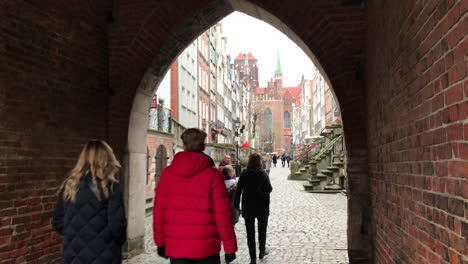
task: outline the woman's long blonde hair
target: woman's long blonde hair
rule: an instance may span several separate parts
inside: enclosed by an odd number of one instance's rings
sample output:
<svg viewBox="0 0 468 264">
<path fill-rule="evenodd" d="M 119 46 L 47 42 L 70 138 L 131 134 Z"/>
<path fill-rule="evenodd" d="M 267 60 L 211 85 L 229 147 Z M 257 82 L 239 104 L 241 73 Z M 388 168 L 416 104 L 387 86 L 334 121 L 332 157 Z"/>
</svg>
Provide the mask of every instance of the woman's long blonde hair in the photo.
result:
<svg viewBox="0 0 468 264">
<path fill-rule="evenodd" d="M 92 177 L 92 181 L 95 187 L 93 191 L 99 200 L 103 198 L 100 191 L 96 177 L 101 178 L 101 185 L 103 193 L 106 199 L 109 197 L 109 190 L 107 186 L 110 181 L 112 183 L 117 182 L 115 176 L 121 167 L 120 163 L 117 160 L 110 146 L 105 142 L 101 140 L 91 140 L 85 144 L 85 145 L 74 168 L 70 172 L 68 177 L 62 185 L 63 193 L 63 199 L 68 200 L 75 201 L 77 192 L 78 192 L 80 181 L 89 173 Z"/>
</svg>

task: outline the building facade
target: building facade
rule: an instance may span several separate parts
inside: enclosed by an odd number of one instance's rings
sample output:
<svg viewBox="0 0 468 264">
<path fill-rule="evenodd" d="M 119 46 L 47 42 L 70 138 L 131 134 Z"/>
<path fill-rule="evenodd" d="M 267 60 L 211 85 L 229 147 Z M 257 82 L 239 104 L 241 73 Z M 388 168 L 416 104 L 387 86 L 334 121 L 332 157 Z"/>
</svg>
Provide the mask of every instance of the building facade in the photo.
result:
<svg viewBox="0 0 468 264">
<path fill-rule="evenodd" d="M 193 41 L 179 56 L 177 62 L 172 65 L 170 73 L 171 75 L 171 97 L 174 97 L 174 102 L 171 102 L 171 109 L 177 109 L 177 111 L 171 116 L 185 126 L 190 127 L 199 127 L 199 105 L 198 72 L 199 69 L 198 64 L 198 56 L 197 41 Z"/>
<path fill-rule="evenodd" d="M 300 85 L 296 87 L 283 87 L 283 75 L 281 67 L 279 52 L 278 50 L 276 69 L 274 73 L 274 77 L 270 79 L 265 88 L 256 88 L 254 94 L 254 107 L 253 112 L 256 128 L 257 147 L 264 152 L 275 152 L 279 154 L 290 152 L 292 148 L 293 128 L 293 123 L 294 105 L 298 102 L 301 89 Z"/>
</svg>

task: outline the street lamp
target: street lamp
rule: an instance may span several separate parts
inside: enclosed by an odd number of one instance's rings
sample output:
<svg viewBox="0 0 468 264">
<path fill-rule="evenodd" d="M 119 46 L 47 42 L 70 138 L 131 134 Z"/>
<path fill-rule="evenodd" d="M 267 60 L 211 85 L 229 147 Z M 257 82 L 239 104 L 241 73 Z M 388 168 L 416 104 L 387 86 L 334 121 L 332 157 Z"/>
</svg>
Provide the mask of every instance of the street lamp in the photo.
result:
<svg viewBox="0 0 468 264">
<path fill-rule="evenodd" d="M 240 123 L 241 123 L 239 118 L 238 117 L 235 121 L 235 138 L 234 138 L 236 146 L 236 150 L 237 160 L 239 164 L 239 144 L 240 140 L 239 133 Z"/>
<path fill-rule="evenodd" d="M 240 124 L 241 122 L 239 118 L 238 118 L 234 121 L 235 127 L 235 131 L 234 135 L 235 135 L 234 139 L 236 147 L 236 153 L 237 161 L 235 167 L 236 173 L 239 177 L 240 173 L 240 169 L 241 169 L 240 165 L 239 148 L 239 144 L 240 140 L 239 133 Z"/>
</svg>

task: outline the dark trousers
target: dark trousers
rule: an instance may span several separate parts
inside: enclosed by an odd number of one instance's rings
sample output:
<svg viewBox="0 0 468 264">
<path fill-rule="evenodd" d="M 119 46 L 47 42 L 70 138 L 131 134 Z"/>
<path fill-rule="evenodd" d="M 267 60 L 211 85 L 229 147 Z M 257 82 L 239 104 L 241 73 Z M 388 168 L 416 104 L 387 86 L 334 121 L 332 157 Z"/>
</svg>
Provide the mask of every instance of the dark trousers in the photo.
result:
<svg viewBox="0 0 468 264">
<path fill-rule="evenodd" d="M 255 218 L 245 218 L 245 222 L 247 234 L 247 239 L 249 251 L 250 258 L 252 259 L 256 259 L 256 251 L 255 228 Z M 257 217 L 258 226 L 258 230 L 259 248 L 260 252 L 264 252 L 265 250 L 266 239 L 266 235 L 268 223 L 268 215 L 261 217 Z"/>
<path fill-rule="evenodd" d="M 170 261 L 171 264 L 220 264 L 220 256 L 218 255 L 214 255 L 216 256 L 212 256 L 202 259 L 177 259 L 171 258 Z"/>
<path fill-rule="evenodd" d="M 282 167 L 285 167 L 285 160 L 282 160 Z"/>
</svg>

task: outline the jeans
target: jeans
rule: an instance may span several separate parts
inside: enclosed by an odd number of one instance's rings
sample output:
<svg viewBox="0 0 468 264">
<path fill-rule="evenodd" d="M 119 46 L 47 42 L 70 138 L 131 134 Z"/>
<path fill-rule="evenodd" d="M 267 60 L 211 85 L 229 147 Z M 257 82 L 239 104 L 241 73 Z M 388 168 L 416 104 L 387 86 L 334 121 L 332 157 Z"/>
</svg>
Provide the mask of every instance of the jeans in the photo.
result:
<svg viewBox="0 0 468 264">
<path fill-rule="evenodd" d="M 245 222 L 247 234 L 247 239 L 249 251 L 250 258 L 253 260 L 256 259 L 256 252 L 255 229 L 255 218 L 245 218 Z M 266 235 L 268 223 L 268 215 L 260 217 L 257 217 L 258 226 L 259 248 L 260 252 L 264 252 L 265 251 L 266 239 Z"/>
<path fill-rule="evenodd" d="M 202 259 L 177 259 L 171 258 L 170 260 L 170 264 L 220 264 L 220 256 L 218 255 L 214 255 L 216 256 L 212 256 Z"/>
</svg>

